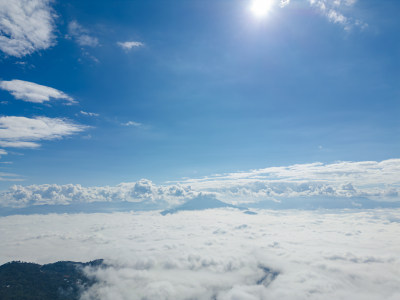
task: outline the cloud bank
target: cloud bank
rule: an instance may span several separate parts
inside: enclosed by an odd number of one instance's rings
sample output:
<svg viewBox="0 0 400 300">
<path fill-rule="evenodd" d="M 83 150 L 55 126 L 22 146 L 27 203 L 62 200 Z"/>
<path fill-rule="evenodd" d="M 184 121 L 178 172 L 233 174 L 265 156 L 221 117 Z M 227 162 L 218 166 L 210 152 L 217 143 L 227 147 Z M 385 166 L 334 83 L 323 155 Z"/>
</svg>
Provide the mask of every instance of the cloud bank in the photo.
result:
<svg viewBox="0 0 400 300">
<path fill-rule="evenodd" d="M 158 185 L 147 179 L 143 179 L 137 182 L 123 183 L 116 186 L 86 187 L 71 184 L 63 185 L 50 184 L 25 186 L 15 185 L 0 194 L 0 205 L 11 207 L 24 207 L 32 205 L 53 204 L 62 205 L 98 202 L 119 202 L 124 201 L 150 203 L 157 203 L 166 208 L 197 197 L 201 194 L 211 196 L 228 203 L 239 205 L 247 205 L 265 201 L 273 202 L 296 201 L 302 201 L 307 198 L 317 198 L 329 201 L 339 201 L 338 199 L 357 199 L 361 198 L 379 201 L 400 202 L 400 159 L 392 159 L 379 162 L 373 161 L 349 162 L 338 162 L 330 164 L 316 163 L 267 168 L 241 172 L 223 174 L 194 179 L 190 179 Z M 57 131 L 59 122 L 65 122 L 56 118 L 54 128 L 47 132 L 49 126 L 44 126 L 44 133 L 36 137 L 40 139 L 53 139 L 82 130 L 80 126 L 67 123 Z M 35 136 L 29 133 L 30 127 L 21 131 L 16 127 L 9 133 L 10 137 L 6 142 L 25 142 L 24 138 L 32 140 Z M 5 130 L 0 128 L 0 134 Z M 28 131 L 24 136 L 23 131 Z M 0 141 L 1 146 L 5 141 Z"/>
<path fill-rule="evenodd" d="M 54 140 L 63 138 L 63 137 L 78 133 L 88 128 L 87 126 L 79 125 L 65 119 L 56 118 L 38 117 L 32 118 L 12 116 L 0 117 L 0 146 L 4 147 L 25 148 L 36 148 L 40 147 L 39 141 L 46 140 Z"/>
<path fill-rule="evenodd" d="M 46 49 L 55 44 L 54 25 L 54 21 L 55 15 L 51 9 L 49 0 L 0 0 L 0 50 L 11 56 L 22 57 L 31 54 L 36 51 Z"/>
<path fill-rule="evenodd" d="M 2 239 L 1 263 L 13 260 L 47 263 L 61 260 L 86 261 L 101 258 L 106 260 L 107 267 L 99 269 L 86 269 L 87 274 L 99 282 L 81 295 L 81 300 L 97 299 L 101 300 L 162 299 L 215 299 L 219 300 L 248 299 L 312 299 L 394 300 L 400 298 L 400 246 L 398 242 L 400 210 L 382 210 L 328 213 L 296 211 L 258 211 L 258 215 L 247 215 L 230 209 L 220 209 L 201 212 L 183 212 L 165 217 L 153 212 L 137 213 L 14 216 L 0 218 L 0 232 Z"/>
<path fill-rule="evenodd" d="M 38 103 L 42 103 L 50 101 L 50 99 L 62 99 L 68 101 L 68 103 L 76 103 L 76 101 L 71 97 L 59 90 L 49 87 L 30 82 L 19 80 L 13 80 L 9 81 L 0 81 L 0 88 L 9 92 L 17 99 L 29 102 Z"/>
</svg>

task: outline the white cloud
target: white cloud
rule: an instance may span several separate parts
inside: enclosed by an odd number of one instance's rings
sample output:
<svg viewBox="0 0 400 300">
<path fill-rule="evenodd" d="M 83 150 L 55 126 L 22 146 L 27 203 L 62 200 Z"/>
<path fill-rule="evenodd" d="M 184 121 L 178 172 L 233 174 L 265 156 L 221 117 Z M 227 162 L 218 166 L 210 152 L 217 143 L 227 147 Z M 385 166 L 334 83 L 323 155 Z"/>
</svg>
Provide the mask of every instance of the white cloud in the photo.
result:
<svg viewBox="0 0 400 300">
<path fill-rule="evenodd" d="M 379 162 L 372 161 L 352 162 L 339 162 L 331 164 L 314 163 L 310 164 L 302 164 L 280 167 L 273 167 L 243 172 L 230 173 L 186 180 L 180 182 L 157 185 L 149 180 L 143 179 L 137 182 L 123 183 L 116 186 L 92 187 L 83 187 L 79 185 L 47 185 L 15 186 L 0 194 L 0 204 L 4 206 L 21 207 L 29 205 L 52 204 L 66 204 L 96 202 L 112 202 L 125 201 L 149 203 L 156 203 L 164 207 L 179 204 L 203 194 L 213 195 L 218 199 L 229 203 L 241 205 L 263 201 L 284 202 L 290 200 L 291 205 L 307 208 L 307 201 L 317 198 L 325 201 L 319 205 L 331 206 L 336 203 L 340 207 L 369 206 L 368 200 L 400 202 L 400 159 L 392 159 Z"/>
<path fill-rule="evenodd" d="M 290 4 L 290 0 L 280 0 L 280 6 L 283 7 L 284 7 Z"/>
<path fill-rule="evenodd" d="M 17 99 L 29 102 L 38 103 L 42 103 L 50 101 L 51 98 L 56 99 L 61 99 L 66 100 L 70 103 L 77 103 L 74 99 L 61 91 L 53 88 L 41 85 L 31 82 L 19 80 L 12 80 L 10 81 L 0 81 L 0 88 L 8 91 Z"/>
<path fill-rule="evenodd" d="M 137 122 L 133 121 L 129 121 L 125 123 L 123 123 L 120 125 L 126 126 L 130 126 L 139 127 L 143 125 L 144 124 Z"/>
<path fill-rule="evenodd" d="M 166 206 L 182 203 L 184 200 L 193 198 L 199 194 L 193 191 L 187 186 L 182 186 L 178 184 L 166 186 L 158 186 L 145 178 L 139 181 L 130 183 L 122 183 L 116 186 L 90 187 L 83 187 L 79 185 L 68 184 L 64 185 L 51 184 L 24 186 L 17 185 L 10 187 L 7 191 L 0 193 L 0 206 L 19 207 L 24 207 L 30 205 L 40 205 L 44 204 L 57 205 L 65 205 L 77 203 L 106 202 L 116 202 L 123 201 L 149 203 L 162 203 Z"/>
<path fill-rule="evenodd" d="M 90 112 L 80 111 L 81 114 L 87 116 L 93 117 L 97 117 L 100 115 L 97 113 Z"/>
<path fill-rule="evenodd" d="M 317 8 L 320 12 L 322 14 L 331 22 L 339 24 L 343 26 L 345 30 L 349 30 L 355 26 L 359 27 L 363 29 L 369 25 L 359 20 L 349 17 L 345 16 L 343 12 L 344 11 L 348 12 L 349 7 L 353 7 L 357 0 L 308 0 L 311 6 Z"/>
<path fill-rule="evenodd" d="M 0 149 L 0 159 L 2 155 L 7 155 L 8 154 L 7 151 L 3 150 L 5 149 Z"/>
<path fill-rule="evenodd" d="M 0 50 L 9 55 L 19 57 L 27 55 L 40 50 L 46 49 L 55 44 L 54 27 L 54 21 L 55 15 L 51 9 L 49 0 L 0 0 Z"/>
<path fill-rule="evenodd" d="M 71 21 L 68 26 L 68 31 L 69 37 L 70 37 L 74 38 L 77 43 L 81 46 L 84 46 L 95 47 L 99 45 L 99 42 L 97 38 L 90 35 L 87 29 L 83 28 L 77 21 Z"/>
<path fill-rule="evenodd" d="M 144 43 L 136 41 L 127 41 L 125 42 L 119 42 L 116 44 L 122 48 L 122 49 L 126 50 L 130 50 L 134 48 L 144 47 Z"/>
<path fill-rule="evenodd" d="M 258 215 L 246 215 L 238 211 L 222 209 L 202 212 L 185 212 L 164 217 L 156 213 L 72 214 L 0 217 L 0 230 L 2 238 L 2 252 L 0 263 L 15 260 L 46 263 L 62 260 L 83 261 L 105 258 L 107 266 L 99 269 L 86 269 L 87 273 L 99 281 L 82 295 L 82 300 L 187 299 L 211 300 L 256 299 L 315 300 L 319 299 L 394 300 L 400 298 L 400 261 L 399 256 L 400 210 L 351 211 L 331 213 L 296 211 L 258 211 Z"/>
<path fill-rule="evenodd" d="M 41 117 L 31 118 L 11 116 L 0 117 L 0 146 L 5 147 L 16 147 L 35 148 L 40 146 L 39 141 L 44 140 L 51 140 L 60 139 L 63 137 L 78 133 L 88 128 L 87 126 L 79 125 L 65 119 Z"/>
<path fill-rule="evenodd" d="M 23 181 L 23 180 L 19 175 L 12 173 L 4 172 L 0 172 L 0 181 L 6 181 L 10 182 L 17 181 Z M 11 162 L 0 162 L 0 163 L 4 164 L 8 164 Z"/>
</svg>

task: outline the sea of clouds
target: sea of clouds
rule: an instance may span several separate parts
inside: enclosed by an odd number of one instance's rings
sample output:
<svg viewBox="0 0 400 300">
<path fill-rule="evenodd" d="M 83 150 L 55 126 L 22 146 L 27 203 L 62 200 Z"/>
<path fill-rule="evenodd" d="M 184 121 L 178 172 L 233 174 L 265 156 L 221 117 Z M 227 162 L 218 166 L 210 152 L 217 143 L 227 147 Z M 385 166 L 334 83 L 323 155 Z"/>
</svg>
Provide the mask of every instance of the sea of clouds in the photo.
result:
<svg viewBox="0 0 400 300">
<path fill-rule="evenodd" d="M 0 218 L 0 236 L 2 243 L 0 254 L 0 264 L 13 260 L 29 261 L 43 264 L 62 260 L 85 261 L 103 258 L 107 267 L 96 269 L 86 269 L 87 274 L 99 282 L 81 294 L 81 300 L 170 299 L 378 299 L 400 299 L 400 209 L 306 211 L 294 210 L 278 211 L 258 210 L 256 215 L 248 215 L 236 209 L 216 209 L 201 211 L 185 211 L 163 217 L 157 211 L 98 214 L 58 214 L 22 216 L 16 215 Z"/>
</svg>

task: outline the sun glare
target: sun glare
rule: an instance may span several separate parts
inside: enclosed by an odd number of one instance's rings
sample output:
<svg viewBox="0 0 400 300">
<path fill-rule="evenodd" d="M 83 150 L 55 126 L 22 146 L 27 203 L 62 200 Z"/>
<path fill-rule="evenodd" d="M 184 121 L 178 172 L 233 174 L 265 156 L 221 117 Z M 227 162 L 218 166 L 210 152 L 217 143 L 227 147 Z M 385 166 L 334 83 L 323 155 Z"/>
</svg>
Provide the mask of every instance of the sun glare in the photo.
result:
<svg viewBox="0 0 400 300">
<path fill-rule="evenodd" d="M 273 0 L 253 0 L 250 6 L 250 11 L 255 15 L 253 16 L 259 17 L 257 18 L 263 17 L 269 12 L 272 6 L 273 2 Z"/>
</svg>

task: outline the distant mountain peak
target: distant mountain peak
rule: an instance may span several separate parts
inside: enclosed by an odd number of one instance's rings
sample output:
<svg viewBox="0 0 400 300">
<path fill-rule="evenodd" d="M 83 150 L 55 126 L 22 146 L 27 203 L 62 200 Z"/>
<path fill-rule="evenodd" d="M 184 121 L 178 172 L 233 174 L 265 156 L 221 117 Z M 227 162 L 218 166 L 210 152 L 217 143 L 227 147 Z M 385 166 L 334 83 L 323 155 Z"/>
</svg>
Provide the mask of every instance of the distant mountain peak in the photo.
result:
<svg viewBox="0 0 400 300">
<path fill-rule="evenodd" d="M 212 195 L 202 195 L 202 194 L 178 206 L 171 209 L 165 210 L 161 212 L 162 215 L 173 214 L 179 211 L 193 211 L 210 209 L 221 208 L 234 208 L 242 210 L 246 210 L 246 208 L 237 206 L 230 204 L 224 202 L 217 199 Z"/>
</svg>

